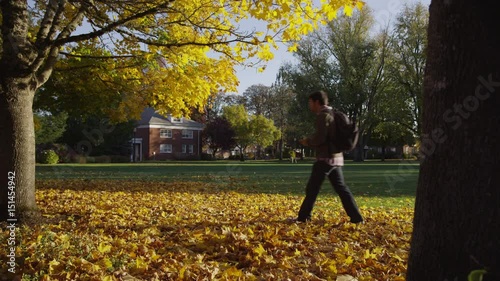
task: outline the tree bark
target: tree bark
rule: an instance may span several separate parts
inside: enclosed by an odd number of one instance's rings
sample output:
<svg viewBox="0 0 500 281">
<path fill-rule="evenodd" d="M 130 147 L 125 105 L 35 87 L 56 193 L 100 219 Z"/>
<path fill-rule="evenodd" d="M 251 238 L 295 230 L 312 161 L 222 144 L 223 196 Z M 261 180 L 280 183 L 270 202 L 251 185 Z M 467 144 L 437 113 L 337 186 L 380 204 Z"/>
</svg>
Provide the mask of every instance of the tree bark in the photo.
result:
<svg viewBox="0 0 500 281">
<path fill-rule="evenodd" d="M 0 171 L 0 217 L 2 221 L 15 218 L 22 220 L 39 216 L 35 198 L 35 142 L 33 116 L 32 108 L 34 95 L 40 81 L 36 76 L 37 68 L 33 66 L 40 54 L 44 55 L 44 51 L 37 52 L 27 38 L 29 26 L 28 22 L 27 1 L 1 1 L 0 6 L 2 13 L 1 33 L 3 38 L 0 62 Z M 15 199 L 8 194 L 15 190 Z"/>
<path fill-rule="evenodd" d="M 34 89 L 29 87 L 24 79 L 14 79 L 10 82 L 5 79 L 1 78 L 2 88 L 7 88 L 8 93 L 2 92 L 0 95 L 0 117 L 2 121 L 0 127 L 0 158 L 2 159 L 0 169 L 0 188 L 1 192 L 0 201 L 0 217 L 2 221 L 13 218 L 8 211 L 8 200 L 8 174 L 14 175 L 15 191 L 16 191 L 15 202 L 15 211 L 11 213 L 18 219 L 22 220 L 35 217 L 38 215 L 35 198 L 35 142 L 33 116 L 32 106 Z"/>
<path fill-rule="evenodd" d="M 430 8 L 430 18 L 428 34 L 428 49 L 426 71 L 424 82 L 423 131 L 421 153 L 424 157 L 421 163 L 416 199 L 414 223 L 407 273 L 407 281 L 437 280 L 465 281 L 472 270 L 486 269 L 487 273 L 482 280 L 500 280 L 500 192 L 500 109 L 500 44 L 498 10 L 492 9 L 493 1 L 479 2 L 464 0 L 432 1 Z"/>
</svg>

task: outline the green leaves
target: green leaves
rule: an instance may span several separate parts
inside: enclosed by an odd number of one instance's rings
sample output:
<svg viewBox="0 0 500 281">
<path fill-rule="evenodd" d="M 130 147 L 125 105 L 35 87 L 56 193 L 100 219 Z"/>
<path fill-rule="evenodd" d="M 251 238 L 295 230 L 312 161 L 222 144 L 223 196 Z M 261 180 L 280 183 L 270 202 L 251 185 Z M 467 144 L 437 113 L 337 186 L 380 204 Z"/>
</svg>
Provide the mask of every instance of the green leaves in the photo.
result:
<svg viewBox="0 0 500 281">
<path fill-rule="evenodd" d="M 273 121 L 264 117 L 263 115 L 251 115 L 249 116 L 243 105 L 235 105 L 233 106 L 228 106 L 223 109 L 223 115 L 230 123 L 235 132 L 238 145 L 242 147 L 245 147 L 249 145 L 254 145 L 267 146 L 272 144 L 272 142 L 280 138 L 281 133 L 274 125 Z"/>
<path fill-rule="evenodd" d="M 483 279 L 483 275 L 487 273 L 487 271 L 485 270 L 475 270 L 471 272 L 470 273 L 468 276 L 468 281 L 482 281 Z"/>
</svg>

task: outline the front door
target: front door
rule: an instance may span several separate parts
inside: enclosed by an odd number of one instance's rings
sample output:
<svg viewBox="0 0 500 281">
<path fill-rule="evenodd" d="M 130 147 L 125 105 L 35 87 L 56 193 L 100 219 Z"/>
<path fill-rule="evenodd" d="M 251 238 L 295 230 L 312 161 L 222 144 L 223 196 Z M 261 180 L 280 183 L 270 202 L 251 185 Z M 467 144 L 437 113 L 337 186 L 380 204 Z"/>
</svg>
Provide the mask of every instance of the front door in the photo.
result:
<svg viewBox="0 0 500 281">
<path fill-rule="evenodd" d="M 134 143 L 134 162 L 140 162 L 141 160 L 141 147 L 140 143 Z"/>
</svg>

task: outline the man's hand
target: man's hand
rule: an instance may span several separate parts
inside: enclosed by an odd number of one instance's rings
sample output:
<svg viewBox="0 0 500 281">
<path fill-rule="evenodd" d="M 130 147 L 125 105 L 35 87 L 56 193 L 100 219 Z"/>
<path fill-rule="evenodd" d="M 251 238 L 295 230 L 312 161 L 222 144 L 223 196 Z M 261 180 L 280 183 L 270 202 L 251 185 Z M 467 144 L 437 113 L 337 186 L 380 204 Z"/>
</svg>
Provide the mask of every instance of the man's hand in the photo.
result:
<svg viewBox="0 0 500 281">
<path fill-rule="evenodd" d="M 308 144 L 307 139 L 302 139 L 298 141 L 300 142 L 299 143 L 304 146 L 308 146 Z"/>
</svg>

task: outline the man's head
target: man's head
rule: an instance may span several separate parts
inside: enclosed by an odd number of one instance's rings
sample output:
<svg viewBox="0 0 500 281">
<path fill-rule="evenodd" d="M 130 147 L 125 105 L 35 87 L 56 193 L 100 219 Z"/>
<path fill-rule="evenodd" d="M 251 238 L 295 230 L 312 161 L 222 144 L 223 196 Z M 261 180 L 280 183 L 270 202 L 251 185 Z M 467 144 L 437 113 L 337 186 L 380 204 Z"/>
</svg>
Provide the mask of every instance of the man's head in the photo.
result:
<svg viewBox="0 0 500 281">
<path fill-rule="evenodd" d="M 309 96 L 309 109 L 315 113 L 319 112 L 324 105 L 328 105 L 328 98 L 327 94 L 323 91 L 318 91 L 311 93 Z"/>
</svg>

